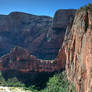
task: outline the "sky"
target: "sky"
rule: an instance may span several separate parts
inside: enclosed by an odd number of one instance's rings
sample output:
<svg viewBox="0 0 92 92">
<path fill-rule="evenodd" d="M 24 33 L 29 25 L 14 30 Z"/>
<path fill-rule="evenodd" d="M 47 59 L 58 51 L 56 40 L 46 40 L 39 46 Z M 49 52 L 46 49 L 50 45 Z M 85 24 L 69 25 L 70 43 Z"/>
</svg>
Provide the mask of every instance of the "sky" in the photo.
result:
<svg viewBox="0 0 92 92">
<path fill-rule="evenodd" d="M 0 0 L 0 14 L 4 14 L 6 15 L 10 13 L 10 12 L 14 12 L 15 11 L 28 13 L 38 15 L 44 15 L 51 16 L 53 17 L 56 11 L 56 10 L 61 9 L 77 9 L 84 5 L 89 4 L 87 3 L 92 3 L 92 0 Z"/>
</svg>

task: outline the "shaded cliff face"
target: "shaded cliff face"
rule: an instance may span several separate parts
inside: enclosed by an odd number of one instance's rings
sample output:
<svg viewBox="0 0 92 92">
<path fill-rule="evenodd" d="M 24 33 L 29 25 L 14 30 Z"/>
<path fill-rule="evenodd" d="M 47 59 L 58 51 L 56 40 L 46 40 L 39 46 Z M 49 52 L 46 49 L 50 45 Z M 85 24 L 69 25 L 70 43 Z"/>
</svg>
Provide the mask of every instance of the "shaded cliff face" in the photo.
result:
<svg viewBox="0 0 92 92">
<path fill-rule="evenodd" d="M 70 20 L 70 18 L 72 18 L 75 14 L 76 10 L 72 9 L 64 9 L 56 11 L 53 21 L 53 29 L 57 29 L 55 28 L 60 29 L 66 29 L 67 25 Z"/>
<path fill-rule="evenodd" d="M 0 55 L 2 55 L 10 51 L 10 49 L 14 47 L 16 45 L 26 48 L 30 51 L 31 51 L 32 54 L 36 54 L 37 51 L 39 47 L 43 47 L 39 45 L 43 44 L 41 43 L 46 40 L 46 34 L 48 30 L 48 29 L 52 22 L 52 18 L 47 16 L 38 16 L 24 13 L 20 12 L 13 12 L 8 15 L 6 16 L 0 16 Z"/>
<path fill-rule="evenodd" d="M 44 60 L 38 59 L 34 56 L 30 55 L 30 53 L 26 50 L 20 47 L 16 47 L 12 49 L 9 54 L 5 55 L 0 58 L 0 71 L 17 70 L 15 71 L 25 72 L 23 73 L 28 72 L 54 72 L 59 70 L 64 69 L 64 64 L 61 64 L 63 63 L 56 61 L 58 60 Z"/>
<path fill-rule="evenodd" d="M 69 10 L 65 10 L 64 9 L 62 13 L 62 10 L 59 10 L 55 15 L 54 19 L 52 21 L 52 18 L 47 16 L 38 16 L 24 13 L 18 12 L 13 12 L 8 15 L 0 15 L 0 56 L 4 55 L 5 54 L 10 51 L 10 49 L 17 45 L 27 49 L 32 55 L 34 55 L 39 58 L 46 59 L 52 59 L 56 57 L 59 49 L 62 43 L 64 37 L 65 29 L 69 19 L 74 15 L 75 11 L 76 10 Z M 60 24 L 59 28 L 62 27 L 59 34 L 56 34 L 59 32 L 53 32 L 56 30 L 58 31 L 58 29 L 57 25 L 59 25 L 59 22 Z M 66 17 L 63 19 L 62 15 Z M 69 16 L 67 15 L 69 12 Z M 64 25 L 66 26 L 61 26 Z M 54 28 L 55 30 L 52 29 Z M 50 33 L 50 35 L 48 34 Z M 52 36 L 53 34 L 53 38 Z M 61 38 L 62 36 L 62 40 Z M 64 12 L 65 11 L 65 14 Z M 60 18 L 60 21 L 59 20 Z M 48 36 L 49 35 L 49 38 Z"/>
<path fill-rule="evenodd" d="M 72 9 L 64 9 L 66 10 L 62 9 L 57 11 L 55 12 L 57 13 L 55 13 L 51 27 L 49 29 L 47 34 L 48 40 L 49 43 L 53 42 L 55 43 L 51 45 L 55 45 L 57 47 L 56 56 L 57 56 L 59 50 L 62 45 L 64 38 L 64 37 L 68 23 L 70 22 L 71 18 L 73 18 L 75 15 L 76 10 Z"/>
<path fill-rule="evenodd" d="M 74 19 L 73 23 L 70 23 L 68 27 L 67 26 L 67 31 L 65 35 L 65 38 L 63 44 L 63 50 L 65 51 L 66 59 L 66 68 L 68 79 L 72 81 L 74 84 L 76 88 L 76 92 L 90 92 L 92 91 L 91 87 L 92 89 L 92 5 L 91 8 L 87 6 L 87 7 L 82 8 L 79 10 L 77 12 Z"/>
</svg>

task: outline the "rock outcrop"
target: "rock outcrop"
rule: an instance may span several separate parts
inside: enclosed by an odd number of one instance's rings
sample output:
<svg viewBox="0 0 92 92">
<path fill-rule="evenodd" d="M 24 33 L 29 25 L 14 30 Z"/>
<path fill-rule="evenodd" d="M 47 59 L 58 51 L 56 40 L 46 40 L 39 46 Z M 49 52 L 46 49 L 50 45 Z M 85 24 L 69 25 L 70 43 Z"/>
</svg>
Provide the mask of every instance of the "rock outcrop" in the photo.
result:
<svg viewBox="0 0 92 92">
<path fill-rule="evenodd" d="M 92 5 L 87 5 L 89 6 L 86 6 L 78 10 L 76 14 L 73 22 L 71 22 L 67 28 L 67 33 L 66 31 L 64 42 L 63 41 L 63 45 L 62 47 L 65 53 L 62 53 L 66 55 L 66 68 L 68 79 L 74 83 L 76 90 L 76 92 L 92 92 Z M 61 61 L 63 61 L 62 58 Z"/>
<path fill-rule="evenodd" d="M 11 48 L 15 47 L 16 45 L 22 47 L 26 49 L 33 55 L 34 55 L 39 58 L 44 59 L 53 59 L 57 56 L 58 50 L 59 50 L 63 40 L 65 32 L 66 26 L 71 16 L 72 18 L 73 14 L 74 16 L 75 10 L 60 10 L 56 12 L 54 19 L 50 18 L 52 17 L 44 16 L 38 16 L 24 13 L 20 12 L 13 12 L 8 15 L 0 15 L 0 56 L 1 56 L 9 52 Z M 60 22 L 59 20 L 60 18 Z M 53 38 L 52 36 L 53 34 Z M 62 40 L 61 38 L 62 36 Z M 58 25 L 60 26 L 57 26 Z"/>
<path fill-rule="evenodd" d="M 22 72 L 54 72 L 59 70 L 64 69 L 64 67 L 62 63 L 55 60 L 44 60 L 38 59 L 34 56 L 30 55 L 30 53 L 26 50 L 20 47 L 16 47 L 12 49 L 9 54 L 6 55 L 1 57 L 0 60 L 0 71 L 14 70 Z M 62 68 L 61 66 L 62 64 Z"/>
</svg>

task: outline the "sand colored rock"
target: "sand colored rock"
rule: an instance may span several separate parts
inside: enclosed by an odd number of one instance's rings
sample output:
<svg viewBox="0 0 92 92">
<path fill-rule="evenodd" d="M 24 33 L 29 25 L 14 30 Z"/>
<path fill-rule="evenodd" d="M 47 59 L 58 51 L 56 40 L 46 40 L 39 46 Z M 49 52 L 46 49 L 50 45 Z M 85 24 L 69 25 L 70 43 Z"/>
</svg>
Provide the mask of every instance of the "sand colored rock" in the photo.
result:
<svg viewBox="0 0 92 92">
<path fill-rule="evenodd" d="M 90 8 L 91 7 L 85 7 L 87 8 L 83 7 L 85 8 L 78 10 L 76 14 L 73 22 L 71 22 L 67 28 L 67 32 L 66 32 L 64 40 L 63 45 L 62 47 L 65 52 L 66 58 L 66 68 L 68 79 L 74 83 L 76 90 L 76 92 L 91 92 L 92 90 L 92 12 Z"/>
</svg>

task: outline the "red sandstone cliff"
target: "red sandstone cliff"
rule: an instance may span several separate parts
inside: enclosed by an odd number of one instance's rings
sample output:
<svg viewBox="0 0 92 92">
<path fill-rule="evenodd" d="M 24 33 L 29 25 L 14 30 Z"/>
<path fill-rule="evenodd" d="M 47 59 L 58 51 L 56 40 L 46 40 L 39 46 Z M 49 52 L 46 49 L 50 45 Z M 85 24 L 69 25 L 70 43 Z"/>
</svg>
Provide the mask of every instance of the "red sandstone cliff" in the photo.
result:
<svg viewBox="0 0 92 92">
<path fill-rule="evenodd" d="M 12 49 L 10 53 L 6 55 L 1 57 L 0 60 L 0 69 L 1 71 L 10 70 L 15 70 L 23 72 L 30 72 L 28 71 L 32 72 L 30 71 L 39 72 L 53 72 L 59 70 L 64 69 L 64 67 L 61 62 L 59 62 L 55 60 L 42 60 L 38 59 L 34 56 L 30 55 L 30 53 L 26 50 L 20 47 L 16 47 Z M 62 64 L 62 68 L 61 66 Z"/>
<path fill-rule="evenodd" d="M 66 56 L 66 68 L 68 79 L 74 83 L 76 90 L 76 92 L 92 92 L 92 5 L 87 5 L 89 6 L 84 7 L 77 11 L 77 12 L 74 19 L 73 23 L 70 23 L 68 27 L 67 26 L 67 31 L 65 35 L 65 38 L 63 43 L 63 47 L 62 47 L 65 52 L 66 53 L 62 53 Z M 63 61 L 62 58 L 61 61 Z M 61 55 L 62 57 L 62 54 Z"/>
</svg>

